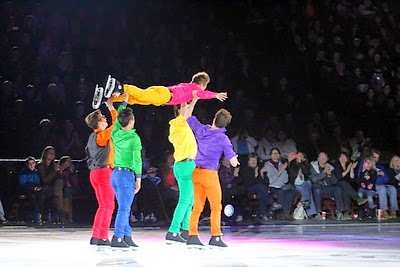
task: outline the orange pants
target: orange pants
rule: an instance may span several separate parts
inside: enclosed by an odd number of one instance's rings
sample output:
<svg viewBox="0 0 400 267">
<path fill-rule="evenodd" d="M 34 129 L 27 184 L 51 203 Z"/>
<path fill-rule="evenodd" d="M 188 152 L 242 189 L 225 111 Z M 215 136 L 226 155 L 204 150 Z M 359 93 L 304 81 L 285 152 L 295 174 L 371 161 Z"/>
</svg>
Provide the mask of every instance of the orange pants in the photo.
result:
<svg viewBox="0 0 400 267">
<path fill-rule="evenodd" d="M 152 105 L 159 106 L 168 103 L 171 99 L 172 94 L 168 88 L 164 86 L 151 86 L 146 89 L 142 89 L 138 87 L 133 85 L 129 85 L 125 84 L 124 87 L 124 92 L 127 92 L 129 96 L 128 104 L 133 105 L 133 104 L 146 105 Z M 114 99 L 115 102 L 122 102 L 124 99 L 124 95 L 122 94 Z"/>
<path fill-rule="evenodd" d="M 206 197 L 210 204 L 211 213 L 210 217 L 211 231 L 212 236 L 221 236 L 221 229 L 220 227 L 221 223 L 222 197 L 222 193 L 218 175 L 217 171 L 205 169 L 197 168 L 193 171 L 192 179 L 194 186 L 194 204 L 192 212 L 190 219 L 189 227 L 189 235 L 198 235 L 198 228 L 199 218 L 204 208 Z"/>
</svg>

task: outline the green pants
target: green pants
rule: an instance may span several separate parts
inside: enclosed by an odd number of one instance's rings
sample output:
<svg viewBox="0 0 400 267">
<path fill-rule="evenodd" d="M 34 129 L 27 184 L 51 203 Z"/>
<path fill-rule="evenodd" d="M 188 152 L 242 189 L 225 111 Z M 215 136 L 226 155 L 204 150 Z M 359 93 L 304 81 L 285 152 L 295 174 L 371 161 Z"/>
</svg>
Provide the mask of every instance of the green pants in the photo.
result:
<svg viewBox="0 0 400 267">
<path fill-rule="evenodd" d="M 193 192 L 194 188 L 192 180 L 192 174 L 195 168 L 195 163 L 192 161 L 185 161 L 183 162 L 175 162 L 173 171 L 179 188 L 179 198 L 178 203 L 174 212 L 173 218 L 168 232 L 175 233 L 179 233 L 181 226 L 183 230 L 189 230 L 189 221 L 193 205 Z"/>
</svg>

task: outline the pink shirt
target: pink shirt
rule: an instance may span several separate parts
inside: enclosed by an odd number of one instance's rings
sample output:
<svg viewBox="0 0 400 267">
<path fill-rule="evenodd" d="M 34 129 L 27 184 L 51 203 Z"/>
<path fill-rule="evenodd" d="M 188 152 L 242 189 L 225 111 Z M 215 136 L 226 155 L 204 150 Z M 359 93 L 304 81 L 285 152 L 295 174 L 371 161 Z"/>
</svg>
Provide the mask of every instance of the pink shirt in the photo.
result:
<svg viewBox="0 0 400 267">
<path fill-rule="evenodd" d="M 192 92 L 197 89 L 198 93 L 197 94 L 200 99 L 210 99 L 215 98 L 216 93 L 214 92 L 202 90 L 196 83 L 180 83 L 180 84 L 172 86 L 168 86 L 167 88 L 173 93 L 173 96 L 170 102 L 164 105 L 177 105 L 186 102 L 191 101 L 193 98 Z"/>
</svg>

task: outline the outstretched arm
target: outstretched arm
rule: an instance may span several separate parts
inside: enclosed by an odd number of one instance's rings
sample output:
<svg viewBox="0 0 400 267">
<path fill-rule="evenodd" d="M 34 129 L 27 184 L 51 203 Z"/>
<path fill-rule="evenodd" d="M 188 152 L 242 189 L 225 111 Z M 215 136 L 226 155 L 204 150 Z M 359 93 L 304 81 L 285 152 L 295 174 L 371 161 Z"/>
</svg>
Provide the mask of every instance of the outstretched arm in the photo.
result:
<svg viewBox="0 0 400 267">
<path fill-rule="evenodd" d="M 203 90 L 199 90 L 201 91 L 198 91 L 198 97 L 201 99 L 211 99 L 215 98 L 221 101 L 222 102 L 228 98 L 227 93 L 225 92 L 218 93 L 210 91 Z"/>
<path fill-rule="evenodd" d="M 188 104 L 185 108 L 185 113 L 182 113 L 182 109 L 181 109 L 181 113 L 186 119 L 192 116 L 193 111 L 196 104 L 199 98 L 197 94 L 199 92 L 195 90 L 195 91 L 192 92 L 193 98 L 193 99 L 190 104 Z M 182 106 L 180 107 L 182 108 Z"/>
</svg>

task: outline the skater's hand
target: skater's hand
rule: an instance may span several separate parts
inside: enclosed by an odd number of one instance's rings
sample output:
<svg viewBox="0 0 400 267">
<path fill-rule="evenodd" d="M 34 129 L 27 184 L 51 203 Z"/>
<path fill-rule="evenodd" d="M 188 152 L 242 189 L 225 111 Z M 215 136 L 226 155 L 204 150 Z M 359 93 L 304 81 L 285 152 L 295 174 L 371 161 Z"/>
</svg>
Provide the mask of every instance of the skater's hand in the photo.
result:
<svg viewBox="0 0 400 267">
<path fill-rule="evenodd" d="M 113 110 L 115 109 L 113 105 L 114 97 L 114 96 L 113 94 L 110 98 L 109 97 L 105 103 L 107 107 L 109 110 Z"/>
<path fill-rule="evenodd" d="M 234 167 L 236 167 L 241 164 L 240 163 L 238 160 L 238 155 L 235 155 L 234 157 L 229 160 L 231 165 Z"/>
<path fill-rule="evenodd" d="M 128 103 L 129 97 L 129 95 L 126 91 L 124 94 L 124 102 Z"/>
<path fill-rule="evenodd" d="M 216 93 L 215 97 L 220 101 L 222 102 L 226 100 L 228 97 L 226 92 L 221 92 L 223 93 Z"/>
<path fill-rule="evenodd" d="M 141 179 L 136 179 L 134 193 L 135 195 L 140 191 L 141 187 Z"/>
</svg>

